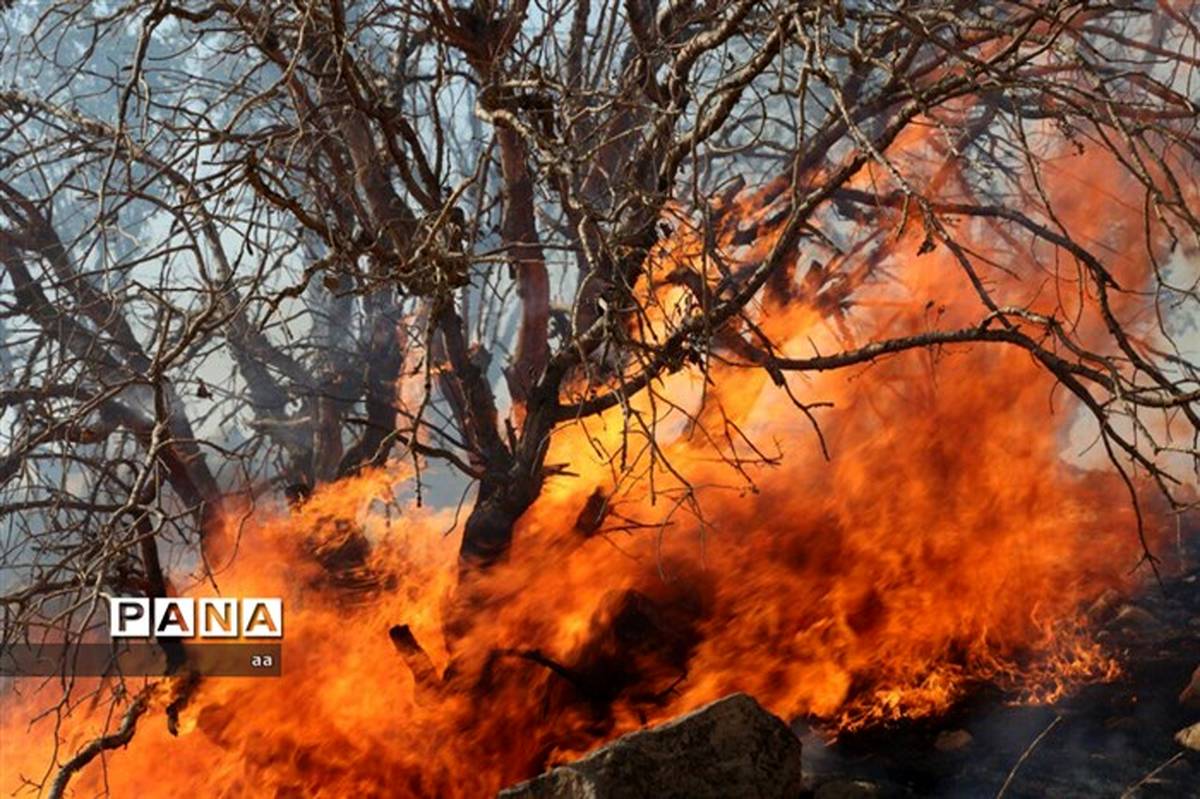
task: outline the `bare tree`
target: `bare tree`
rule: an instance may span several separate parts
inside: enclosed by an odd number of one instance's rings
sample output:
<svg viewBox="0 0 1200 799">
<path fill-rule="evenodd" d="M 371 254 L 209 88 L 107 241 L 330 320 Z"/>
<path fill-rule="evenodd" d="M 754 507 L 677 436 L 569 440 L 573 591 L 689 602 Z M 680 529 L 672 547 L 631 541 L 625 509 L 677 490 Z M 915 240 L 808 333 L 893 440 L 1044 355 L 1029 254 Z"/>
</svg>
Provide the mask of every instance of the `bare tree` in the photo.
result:
<svg viewBox="0 0 1200 799">
<path fill-rule="evenodd" d="M 166 593 L 163 551 L 193 548 L 209 560 L 229 554 L 205 539 L 223 496 L 305 495 L 312 487 L 400 457 L 415 464 L 417 497 L 456 477 L 475 491 L 462 527 L 461 562 L 468 572 L 505 558 L 518 520 L 562 465 L 545 462 L 554 432 L 618 407 L 628 437 L 613 462 L 628 477 L 645 460 L 677 486 L 687 484 L 656 446 L 657 412 L 641 408 L 678 408 L 661 381 L 685 369 L 714 380 L 751 369 L 788 389 L 792 374 L 858 366 L 908 350 L 974 345 L 1021 348 L 1085 406 L 1136 504 L 1135 476 L 1150 476 L 1176 509 L 1186 505 L 1185 471 L 1199 467 L 1200 379 L 1196 364 L 1197 264 L 1197 10 L 1174 2 L 860 2 L 637 0 L 622 2 L 239 2 L 186 0 L 101 8 L 74 2 L 16 4 L 6 12 L 0 120 L 0 258 L 4 266 L 3 509 L 11 524 L 4 591 L 5 638 L 94 609 L 100 588 Z M 976 292 L 973 319 L 861 342 L 846 334 L 839 352 L 783 352 L 770 309 L 802 306 L 843 325 L 861 288 L 885 280 L 914 234 L 921 253 L 946 252 Z M 1047 158 L 1073 147 L 1101 152 L 1139 192 L 1139 241 L 1153 269 L 1126 277 L 1104 244 L 1080 234 L 1045 184 Z M 745 456 L 715 407 L 689 412 L 736 472 Z M 974 244 L 984 234 L 1029 261 L 1016 273 Z M 1071 296 L 1050 305 L 1030 299 L 1048 281 Z M 795 404 L 817 424 L 812 401 Z"/>
</svg>

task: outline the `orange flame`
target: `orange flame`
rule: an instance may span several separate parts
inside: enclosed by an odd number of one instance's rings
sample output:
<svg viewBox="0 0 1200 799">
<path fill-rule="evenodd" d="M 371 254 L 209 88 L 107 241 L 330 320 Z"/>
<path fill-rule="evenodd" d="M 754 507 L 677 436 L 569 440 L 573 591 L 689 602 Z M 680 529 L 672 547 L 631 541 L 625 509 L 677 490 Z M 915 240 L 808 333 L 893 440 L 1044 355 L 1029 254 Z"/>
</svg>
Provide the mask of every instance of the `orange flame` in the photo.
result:
<svg viewBox="0 0 1200 799">
<path fill-rule="evenodd" d="M 708 384 L 684 370 L 656 389 L 699 414 L 699 424 L 676 411 L 652 412 L 644 395 L 634 404 L 659 425 L 658 449 L 649 447 L 647 431 L 626 429 L 619 409 L 557 433 L 547 462 L 568 463 L 574 476 L 554 477 L 519 525 L 510 559 L 466 584 L 458 584 L 451 511 L 383 507 L 407 475 L 398 465 L 326 486 L 297 511 L 227 513 L 227 537 L 238 539 L 238 557 L 216 577 L 222 594 L 285 597 L 284 677 L 276 679 L 209 679 L 200 683 L 183 712 L 179 739 L 172 739 L 158 715 L 147 715 L 131 745 L 77 776 L 80 796 L 108 786 L 116 797 L 173 795 L 202 780 L 206 796 L 484 795 L 625 731 L 679 713 L 732 690 L 747 690 L 781 716 L 816 716 L 837 729 L 941 713 L 981 680 L 998 681 L 1031 700 L 1052 700 L 1080 680 L 1111 678 L 1116 665 L 1089 637 L 1081 609 L 1107 589 L 1128 589 L 1126 574 L 1139 557 L 1132 510 L 1115 475 L 1063 459 L 1078 415 L 1047 375 L 1019 350 L 980 345 L 900 355 L 867 367 L 790 381 L 804 402 L 831 402 L 818 418 L 832 458 L 824 462 L 810 423 L 764 375 L 713 364 Z M 837 296 L 770 305 L 760 324 L 785 353 L 805 353 L 971 321 L 978 305 L 958 265 L 942 250 L 915 257 L 922 235 L 910 231 L 884 245 L 880 272 L 845 273 Z M 1049 312 L 1069 305 L 1083 331 L 1098 323 L 1062 289 L 1074 276 L 1032 278 L 1042 267 L 1008 254 L 1013 276 L 992 275 L 997 292 L 1016 304 Z M 382 587 L 356 601 L 323 581 L 310 544 L 334 549 L 352 529 L 375 541 L 366 565 Z M 1079 229 L 1131 254 L 1117 259 L 1130 282 L 1146 272 L 1131 230 L 1114 242 L 1093 202 L 1060 183 L 1060 206 Z M 45 771 L 52 721 L 42 719 L 19 744 L 4 746 L 5 789 Z M 683 290 L 662 278 L 682 264 L 710 279 L 681 230 L 651 270 L 666 326 Z M 433 665 L 423 685 L 389 639 L 388 629 L 406 623 Z M 64 728 L 68 754 L 96 734 L 104 718 L 76 713 Z M 607 511 L 599 531 L 586 536 L 572 526 L 597 488 Z M 756 460 L 750 440 L 773 465 L 747 464 L 741 481 L 715 456 L 716 447 Z M 5 741 L 42 697 L 35 693 L 21 703 L 6 698 Z M 960 233 L 982 250 L 989 232 L 964 226 Z M 626 470 L 642 479 L 614 481 L 623 446 Z M 759 258 L 770 248 L 769 236 L 748 245 Z M 762 205 L 762 193 L 746 193 L 740 205 Z M 721 243 L 735 258 L 732 228 Z M 689 483 L 673 480 L 662 459 Z"/>
</svg>

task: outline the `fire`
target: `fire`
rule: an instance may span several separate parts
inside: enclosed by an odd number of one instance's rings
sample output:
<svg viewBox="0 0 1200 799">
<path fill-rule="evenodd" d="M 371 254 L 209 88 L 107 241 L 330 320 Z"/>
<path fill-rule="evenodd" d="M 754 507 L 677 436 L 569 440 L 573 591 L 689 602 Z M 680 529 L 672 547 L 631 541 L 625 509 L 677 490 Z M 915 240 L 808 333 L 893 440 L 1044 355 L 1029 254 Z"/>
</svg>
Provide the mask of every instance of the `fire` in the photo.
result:
<svg viewBox="0 0 1200 799">
<path fill-rule="evenodd" d="M 1116 665 L 1089 636 L 1083 610 L 1103 591 L 1130 589 L 1128 573 L 1140 556 L 1133 511 L 1117 475 L 1065 456 L 1077 447 L 1077 410 L 1024 351 L 978 345 L 908 353 L 860 368 L 790 379 L 791 394 L 810 404 L 831 458 L 826 462 L 810 420 L 763 374 L 713 362 L 706 382 L 693 370 L 678 371 L 654 390 L 679 406 L 655 409 L 643 394 L 634 405 L 657 425 L 657 448 L 646 429 L 627 426 L 619 409 L 559 431 L 546 462 L 570 464 L 520 522 L 510 559 L 483 574 L 459 578 L 452 510 L 394 506 L 395 488 L 410 476 L 399 464 L 321 488 L 299 509 L 228 509 L 224 534 L 237 553 L 214 577 L 222 593 L 285 597 L 284 676 L 278 679 L 208 679 L 193 689 L 173 738 L 157 712 L 146 715 L 130 746 L 76 776 L 78 796 L 109 788 L 115 796 L 169 796 L 202 779 L 206 796 L 484 795 L 622 732 L 669 717 L 736 689 L 748 691 L 782 717 L 815 716 L 835 731 L 943 712 L 980 681 L 996 681 L 1029 701 L 1052 700 L 1078 681 L 1112 677 Z M 783 303 L 764 297 L 760 326 L 787 353 L 831 352 L 882 337 L 970 323 L 979 316 L 970 285 L 945 247 L 923 252 L 920 226 L 883 237 L 873 271 L 833 259 L 803 301 Z M 1103 328 L 1072 295 L 1073 273 L 1029 280 L 1041 264 L 1005 248 L 984 226 L 958 231 L 1012 271 L 987 277 L 1013 304 L 1048 313 L 1076 313 L 1082 330 Z M 56 685 L 5 703 L 5 790 L 45 771 L 54 718 L 36 721 L 17 745 L 14 734 Z M 1124 252 L 1121 279 L 1134 282 L 1147 269 L 1133 230 L 1111 232 L 1097 205 L 1110 201 L 1060 180 L 1049 189 L 1078 227 Z M 711 281 L 683 225 L 656 257 L 644 290 L 659 293 L 662 326 L 685 300 L 682 286 L 661 278 L 680 267 Z M 374 543 L 360 567 L 368 588 L 350 592 L 331 582 L 319 556 L 337 552 L 356 534 Z M 60 753 L 72 753 L 99 731 L 105 716 L 80 708 L 66 720 Z M 736 245 L 737 225 L 726 226 L 721 243 L 732 259 L 760 257 L 771 247 L 769 219 L 753 242 Z M 752 190 L 734 200 L 739 218 L 774 201 Z M 579 530 L 574 523 L 591 500 L 599 530 Z M 161 685 L 151 698 L 158 712 L 177 694 Z M 416 649 L 392 641 L 405 624 Z M 731 453 L 745 459 L 740 477 L 728 464 Z M 1086 160 L 1093 175 L 1107 165 Z"/>
</svg>

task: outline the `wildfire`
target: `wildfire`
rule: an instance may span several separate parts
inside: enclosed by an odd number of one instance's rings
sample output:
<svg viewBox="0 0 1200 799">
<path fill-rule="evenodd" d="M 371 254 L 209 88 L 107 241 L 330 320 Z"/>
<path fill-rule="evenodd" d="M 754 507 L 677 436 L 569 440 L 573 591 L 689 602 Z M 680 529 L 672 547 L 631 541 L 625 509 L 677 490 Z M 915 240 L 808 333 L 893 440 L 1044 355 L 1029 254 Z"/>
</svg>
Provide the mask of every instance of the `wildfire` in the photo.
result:
<svg viewBox="0 0 1200 799">
<path fill-rule="evenodd" d="M 181 712 L 177 739 L 156 714 L 147 715 L 130 745 L 77 776 L 76 794 L 91 795 L 106 785 L 116 797 L 173 795 L 202 780 L 206 796 L 484 795 L 622 732 L 669 717 L 736 689 L 747 691 L 781 716 L 821 718 L 834 730 L 941 713 L 979 681 L 994 680 L 1031 700 L 1052 699 L 1080 680 L 1111 678 L 1115 664 L 1089 637 L 1082 609 L 1107 589 L 1125 590 L 1140 552 L 1132 509 L 1118 477 L 1066 459 L 1077 411 L 1022 350 L 978 345 L 905 354 L 852 370 L 790 379 L 790 393 L 763 373 L 712 363 L 706 380 L 684 369 L 656 389 L 693 413 L 636 405 L 658 424 L 659 448 L 648 447 L 649 430 L 628 428 L 619 409 L 557 433 L 547 462 L 569 464 L 521 521 L 509 560 L 460 584 L 452 510 L 394 506 L 394 487 L 409 476 L 399 464 L 323 487 L 299 509 L 228 510 L 224 538 L 237 541 L 236 557 L 215 576 L 221 593 L 285 597 L 284 677 L 202 680 Z M 762 301 L 761 328 L 785 353 L 831 352 L 880 337 L 969 323 L 979 315 L 969 282 L 944 248 L 922 253 L 922 230 L 886 236 L 870 271 L 851 258 L 823 264 L 803 302 Z M 1074 275 L 1028 280 L 1039 264 L 966 225 L 960 233 L 1015 273 L 988 276 L 1018 304 L 1050 314 L 1077 310 L 1081 326 L 1101 325 L 1063 291 Z M 33 690 L 21 703 L 6 698 L 5 791 L 46 769 L 54 720 L 43 719 L 14 739 L 43 697 Z M 694 262 L 695 243 L 682 227 L 659 254 L 644 290 L 660 292 L 663 326 L 684 306 L 682 281 L 664 279 L 680 268 L 716 282 L 720 271 Z M 755 190 L 735 198 L 740 224 L 725 225 L 720 244 L 734 264 L 761 256 L 770 249 L 772 200 Z M 1129 233 L 1107 231 L 1093 195 L 1073 197 L 1065 180 L 1056 201 L 1081 229 L 1130 254 L 1120 261 L 1133 281 L 1146 267 Z M 314 551 L 336 552 L 352 534 L 374 543 L 362 564 L 373 588 L 351 594 L 330 582 Z M 61 752 L 71 753 L 96 734 L 104 719 L 78 711 L 67 720 Z M 826 462 L 810 420 L 793 406 L 793 396 L 813 405 L 830 459 Z M 756 240 L 737 243 L 754 208 L 764 219 Z M 590 501 L 598 524 L 583 532 L 574 523 Z M 744 475 L 731 477 L 729 453 L 745 456 Z M 416 649 L 396 643 L 398 625 L 406 625 Z M 161 687 L 151 700 L 161 709 L 175 694 Z"/>
</svg>

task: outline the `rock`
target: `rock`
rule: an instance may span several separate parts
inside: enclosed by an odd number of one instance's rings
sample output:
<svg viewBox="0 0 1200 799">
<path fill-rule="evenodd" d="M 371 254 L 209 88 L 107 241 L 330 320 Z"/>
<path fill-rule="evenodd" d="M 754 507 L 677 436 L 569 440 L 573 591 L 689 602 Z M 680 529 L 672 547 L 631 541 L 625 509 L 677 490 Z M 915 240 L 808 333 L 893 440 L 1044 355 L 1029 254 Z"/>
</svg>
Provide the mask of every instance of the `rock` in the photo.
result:
<svg viewBox="0 0 1200 799">
<path fill-rule="evenodd" d="M 935 749 L 941 752 L 950 752 L 962 750 L 972 744 L 973 738 L 969 732 L 959 729 L 942 731 L 936 738 L 934 744 Z"/>
<path fill-rule="evenodd" d="M 578 761 L 555 768 L 536 778 L 501 791 L 498 799 L 718 799 L 729 796 L 789 799 L 802 793 L 801 742 L 782 720 L 766 711 L 752 697 L 738 692 L 664 724 L 621 737 Z"/>
<path fill-rule="evenodd" d="M 1087 615 L 1093 622 L 1101 622 L 1106 621 L 1111 618 L 1120 600 L 1121 596 L 1115 589 L 1109 588 L 1104 590 L 1098 598 L 1092 604 L 1087 611 Z"/>
<path fill-rule="evenodd" d="M 1110 626 L 1125 630 L 1146 630 L 1158 627 L 1160 623 L 1156 617 L 1148 611 L 1135 605 L 1125 605 L 1120 608 Z"/>
<path fill-rule="evenodd" d="M 1175 741 L 1182 746 L 1193 751 L 1200 752 L 1200 723 L 1196 723 L 1178 732 L 1175 737 Z"/>
<path fill-rule="evenodd" d="M 1194 710 L 1200 710 L 1200 667 L 1199 665 L 1193 673 L 1189 684 L 1182 692 L 1179 697 L 1180 704 L 1187 708 Z"/>
<path fill-rule="evenodd" d="M 814 799 L 876 799 L 884 795 L 883 790 L 876 784 L 865 780 L 845 779 L 834 779 L 821 784 L 815 791 L 813 795 Z"/>
</svg>

